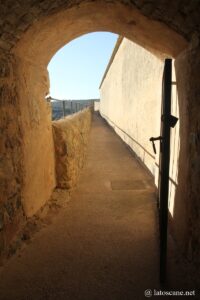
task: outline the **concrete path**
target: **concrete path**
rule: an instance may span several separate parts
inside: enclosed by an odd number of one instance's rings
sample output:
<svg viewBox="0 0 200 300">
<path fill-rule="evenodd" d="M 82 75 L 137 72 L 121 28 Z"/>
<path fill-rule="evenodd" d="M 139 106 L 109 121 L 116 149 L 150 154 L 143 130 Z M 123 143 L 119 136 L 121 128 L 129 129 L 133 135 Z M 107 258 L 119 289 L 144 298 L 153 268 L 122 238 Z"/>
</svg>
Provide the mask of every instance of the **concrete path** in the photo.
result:
<svg viewBox="0 0 200 300">
<path fill-rule="evenodd" d="M 124 144 L 111 128 L 99 117 L 95 116 L 91 132 L 87 161 L 81 175 L 77 189 L 73 192 L 72 197 L 66 208 L 62 209 L 52 223 L 35 235 L 30 244 L 8 262 L 0 273 L 0 300 L 38 300 L 42 299 L 67 300 L 132 300 L 146 299 L 144 291 L 151 288 L 158 288 L 158 244 L 156 206 L 153 186 L 151 177 L 139 164 Z"/>
</svg>

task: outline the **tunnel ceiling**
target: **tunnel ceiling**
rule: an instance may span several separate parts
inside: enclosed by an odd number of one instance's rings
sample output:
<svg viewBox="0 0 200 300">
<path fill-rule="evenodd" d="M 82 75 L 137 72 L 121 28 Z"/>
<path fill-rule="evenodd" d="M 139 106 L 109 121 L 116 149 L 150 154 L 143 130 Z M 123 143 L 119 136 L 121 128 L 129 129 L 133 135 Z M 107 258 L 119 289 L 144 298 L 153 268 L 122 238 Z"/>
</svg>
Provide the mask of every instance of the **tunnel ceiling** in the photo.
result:
<svg viewBox="0 0 200 300">
<path fill-rule="evenodd" d="M 42 1 L 34 0 L 4 0 L 0 2 L 0 49 L 9 51 L 17 42 L 29 27 L 43 16 L 50 15 L 63 9 L 64 8 L 72 7 L 78 5 L 82 2 L 92 2 L 90 1 L 80 1 L 73 0 L 69 1 L 63 0 L 46 0 Z M 200 32 L 200 25 L 199 21 L 200 11 L 200 2 L 196 0 L 177 0 L 173 1 L 165 0 L 153 0 L 107 1 L 99 1 L 112 3 L 120 2 L 138 8 L 141 12 L 141 13 L 154 20 L 161 21 L 180 34 L 189 40 L 193 32 Z"/>
</svg>

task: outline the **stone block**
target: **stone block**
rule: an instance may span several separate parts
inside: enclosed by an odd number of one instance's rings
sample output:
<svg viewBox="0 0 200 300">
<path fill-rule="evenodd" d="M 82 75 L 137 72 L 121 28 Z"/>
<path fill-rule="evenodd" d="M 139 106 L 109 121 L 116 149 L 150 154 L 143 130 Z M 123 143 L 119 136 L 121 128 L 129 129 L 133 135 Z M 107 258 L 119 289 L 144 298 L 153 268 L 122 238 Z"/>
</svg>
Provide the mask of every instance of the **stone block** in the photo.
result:
<svg viewBox="0 0 200 300">
<path fill-rule="evenodd" d="M 11 24 L 13 25 L 16 24 L 18 17 L 15 13 L 10 13 L 10 14 L 6 16 L 6 21 Z"/>
<path fill-rule="evenodd" d="M 44 0 L 40 3 L 40 7 L 44 10 L 48 9 L 51 4 L 51 1 L 47 0 Z"/>
<path fill-rule="evenodd" d="M 3 133 L 0 133 L 0 153 L 2 154 L 6 152 L 5 141 L 6 138 L 5 137 Z"/>
<path fill-rule="evenodd" d="M 0 231 L 2 231 L 4 227 L 4 216 L 2 212 L 0 210 Z"/>
<path fill-rule="evenodd" d="M 145 15 L 149 15 L 153 12 L 154 8 L 154 6 L 150 3 L 148 3 L 144 5 L 141 9 L 141 10 Z"/>
<path fill-rule="evenodd" d="M 35 18 L 35 16 L 30 13 L 29 13 L 25 15 L 21 18 L 21 19 L 24 24 L 29 24 L 30 25 L 33 21 Z"/>
<path fill-rule="evenodd" d="M 12 201 L 7 201 L 5 204 L 5 208 L 7 213 L 11 220 L 13 218 L 15 210 L 14 209 Z"/>
<path fill-rule="evenodd" d="M 3 253 L 5 246 L 4 236 L 3 232 L 0 232 L 0 255 Z"/>
<path fill-rule="evenodd" d="M 40 7 L 36 7 L 34 6 L 30 8 L 30 13 L 35 16 L 38 17 L 39 14 L 40 16 L 42 9 Z"/>
<path fill-rule="evenodd" d="M 12 48 L 12 44 L 7 41 L 6 41 L 2 39 L 0 39 L 0 48 L 4 50 L 10 50 Z"/>
<path fill-rule="evenodd" d="M 12 105 L 16 104 L 17 97 L 16 96 L 15 91 L 12 87 L 7 84 L 0 84 L 0 107 L 4 106 L 4 107 L 10 104 Z M 9 108 L 10 107 L 6 108 L 9 109 Z"/>
<path fill-rule="evenodd" d="M 17 29 L 21 31 L 25 31 L 29 26 L 31 24 L 27 23 L 26 23 L 22 21 L 20 21 L 17 26 Z"/>
<path fill-rule="evenodd" d="M 4 32 L 1 37 L 1 39 L 10 43 L 10 44 L 14 44 L 17 40 L 16 36 L 13 34 L 8 32 Z"/>
<path fill-rule="evenodd" d="M 3 59 L 0 59 L 0 78 L 4 78 L 9 76 L 10 74 L 10 66 L 8 62 Z"/>
</svg>

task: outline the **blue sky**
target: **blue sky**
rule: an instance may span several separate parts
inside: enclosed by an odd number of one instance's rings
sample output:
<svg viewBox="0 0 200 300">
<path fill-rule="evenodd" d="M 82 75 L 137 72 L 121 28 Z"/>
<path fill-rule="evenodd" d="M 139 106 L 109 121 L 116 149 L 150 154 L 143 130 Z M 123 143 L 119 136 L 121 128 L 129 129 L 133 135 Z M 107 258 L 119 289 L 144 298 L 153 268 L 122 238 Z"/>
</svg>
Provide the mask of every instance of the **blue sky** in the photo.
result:
<svg viewBox="0 0 200 300">
<path fill-rule="evenodd" d="M 86 34 L 72 41 L 58 51 L 49 63 L 48 68 L 50 79 L 50 96 L 59 99 L 84 99 L 99 98 L 99 86 L 102 78 L 115 45 L 118 35 L 107 32 L 96 32 L 94 33 Z"/>
</svg>

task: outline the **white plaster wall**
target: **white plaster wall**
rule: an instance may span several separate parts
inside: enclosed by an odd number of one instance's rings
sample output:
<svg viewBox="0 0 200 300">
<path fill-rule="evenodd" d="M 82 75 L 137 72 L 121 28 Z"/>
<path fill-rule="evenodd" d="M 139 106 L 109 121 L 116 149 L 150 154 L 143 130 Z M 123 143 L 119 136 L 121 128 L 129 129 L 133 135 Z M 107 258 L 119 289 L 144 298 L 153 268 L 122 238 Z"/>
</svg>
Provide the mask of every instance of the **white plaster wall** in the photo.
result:
<svg viewBox="0 0 200 300">
<path fill-rule="evenodd" d="M 100 109 L 100 102 L 95 101 L 94 104 L 94 111 L 99 111 Z"/>
<path fill-rule="evenodd" d="M 119 48 L 104 80 L 100 89 L 100 113 L 109 123 L 115 130 L 118 135 L 127 143 L 146 166 L 155 178 L 156 185 L 158 185 L 159 165 L 159 142 L 156 142 L 157 155 L 154 154 L 149 138 L 153 136 L 156 137 L 160 135 L 162 81 L 164 62 L 143 48 L 124 38 Z M 169 207 L 172 217 L 173 215 L 174 200 L 177 183 L 177 169 L 179 149 L 179 123 L 175 129 L 171 129 L 171 151 L 170 174 L 169 199 Z M 172 85 L 172 114 L 179 117 L 177 93 L 176 90 L 176 85 Z M 173 67 L 173 81 L 175 81 L 175 73 Z"/>
<path fill-rule="evenodd" d="M 107 119 L 114 126 L 116 131 L 121 137 L 134 151 L 151 172 L 155 176 L 155 158 L 149 138 L 152 136 L 160 136 L 160 122 L 161 100 L 161 87 L 163 68 L 163 61 L 162 61 L 143 48 L 135 44 L 127 39 L 123 39 L 122 43 L 119 48 L 102 85 L 100 91 L 101 100 L 100 105 L 100 111 L 103 117 Z M 157 142 L 157 149 L 160 147 Z"/>
<path fill-rule="evenodd" d="M 179 162 L 180 142 L 180 121 L 178 121 L 175 127 L 171 129 L 171 137 L 170 135 L 171 140 L 170 147 L 170 168 L 169 189 L 169 210 L 171 214 L 172 217 L 174 217 L 174 204 L 176 193 L 176 189 L 178 185 L 178 166 Z M 172 91 L 171 114 L 179 119 L 179 108 L 178 97 L 176 80 L 174 64 L 173 63 L 172 74 L 172 80 L 173 84 L 172 87 Z"/>
</svg>

